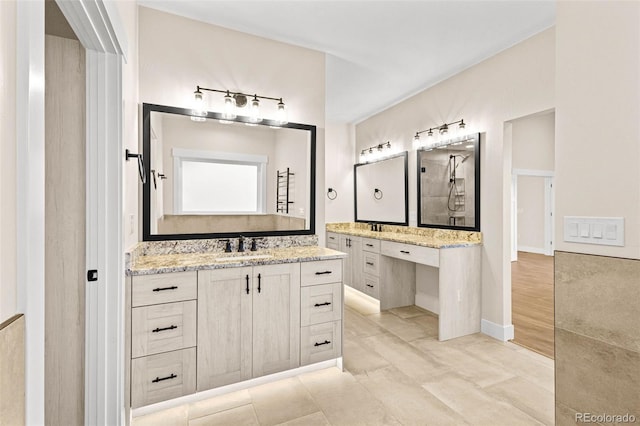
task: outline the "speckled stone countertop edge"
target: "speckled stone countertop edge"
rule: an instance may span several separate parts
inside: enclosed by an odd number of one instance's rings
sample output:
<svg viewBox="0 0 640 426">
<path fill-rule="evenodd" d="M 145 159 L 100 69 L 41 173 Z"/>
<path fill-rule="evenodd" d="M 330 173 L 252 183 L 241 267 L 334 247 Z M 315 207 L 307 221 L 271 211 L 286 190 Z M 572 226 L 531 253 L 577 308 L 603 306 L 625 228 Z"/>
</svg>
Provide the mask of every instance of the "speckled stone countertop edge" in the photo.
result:
<svg viewBox="0 0 640 426">
<path fill-rule="evenodd" d="M 448 230 L 444 229 L 416 228 L 403 227 L 402 232 L 385 231 L 381 232 L 371 231 L 363 228 L 367 224 L 353 223 L 337 223 L 335 224 L 327 224 L 326 231 L 338 234 L 357 236 L 374 239 L 415 245 L 424 247 L 437 248 L 458 248 L 482 245 L 482 240 L 481 233 L 477 232 Z M 415 229 L 419 232 L 427 232 L 431 231 L 435 234 L 444 235 L 450 234 L 453 236 L 446 238 L 441 238 L 410 233 L 411 229 Z M 458 239 L 454 237 L 458 235 L 464 235 L 474 240 Z M 398 227 L 390 227 L 393 229 Z"/>
<path fill-rule="evenodd" d="M 316 246 L 316 247 L 294 248 L 281 249 L 281 254 L 277 248 L 269 253 L 275 253 L 272 258 L 246 259 L 239 255 L 238 260 L 222 261 L 210 260 L 218 256 L 223 257 L 229 253 L 191 253 L 175 255 L 167 255 L 145 256 L 138 258 L 139 264 L 132 264 L 126 270 L 126 276 L 132 276 L 149 275 L 165 273 L 234 268 L 254 266 L 282 264 L 347 258 L 347 253 Z M 316 249 L 318 253 L 296 253 L 296 251 L 306 251 L 310 249 Z M 199 256 L 207 256 L 208 261 L 200 261 Z M 264 254 L 256 251 L 255 255 Z"/>
</svg>

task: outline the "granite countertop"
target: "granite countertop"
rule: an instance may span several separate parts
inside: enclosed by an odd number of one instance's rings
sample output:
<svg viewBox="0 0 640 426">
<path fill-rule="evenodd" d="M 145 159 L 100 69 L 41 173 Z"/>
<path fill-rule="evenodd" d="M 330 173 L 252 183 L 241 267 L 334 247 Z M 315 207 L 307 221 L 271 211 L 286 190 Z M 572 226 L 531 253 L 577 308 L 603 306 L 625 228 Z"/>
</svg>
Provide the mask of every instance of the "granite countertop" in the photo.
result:
<svg viewBox="0 0 640 426">
<path fill-rule="evenodd" d="M 383 225 L 383 232 L 371 231 L 365 223 L 331 223 L 326 225 L 326 231 L 335 233 L 410 244 L 427 247 L 436 248 L 449 248 L 473 246 L 482 244 L 482 236 L 480 232 L 427 228 L 422 228 L 388 225 Z"/>
<path fill-rule="evenodd" d="M 252 252 L 248 251 L 243 253 L 233 252 L 229 253 L 221 252 L 187 253 L 137 256 L 127 271 L 127 275 L 148 275 L 152 274 L 236 267 L 290 263 L 302 261 L 312 261 L 345 258 L 347 254 L 334 250 L 317 246 L 304 246 L 300 247 L 274 248 Z M 223 260 L 219 258 L 231 258 Z"/>
</svg>

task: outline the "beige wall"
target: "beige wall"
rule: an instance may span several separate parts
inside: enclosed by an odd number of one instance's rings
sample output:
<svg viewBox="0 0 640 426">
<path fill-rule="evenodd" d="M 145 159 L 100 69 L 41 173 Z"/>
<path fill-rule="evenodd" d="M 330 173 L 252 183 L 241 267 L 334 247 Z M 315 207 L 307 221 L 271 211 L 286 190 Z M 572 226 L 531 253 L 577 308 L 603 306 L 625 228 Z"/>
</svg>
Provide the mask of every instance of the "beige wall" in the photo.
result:
<svg viewBox="0 0 640 426">
<path fill-rule="evenodd" d="M 416 156 L 412 146 L 412 138 L 416 131 L 464 118 L 471 129 L 486 133 L 481 145 L 481 229 L 483 233 L 483 263 L 482 267 L 483 307 L 482 318 L 502 326 L 511 324 L 510 299 L 510 188 L 511 152 L 510 139 L 504 139 L 505 122 L 523 116 L 550 109 L 554 106 L 555 72 L 555 30 L 549 29 L 375 116 L 359 124 L 356 130 L 356 150 L 387 139 L 409 151 L 409 190 L 410 212 L 416 212 Z"/>
<path fill-rule="evenodd" d="M 135 153 L 142 151 L 141 132 L 139 128 L 138 89 L 138 9 L 136 3 L 132 1 L 116 1 L 115 3 L 127 36 L 127 55 L 126 62 L 123 67 L 123 122 L 123 148 Z M 138 242 L 139 225 L 138 202 L 138 193 L 142 194 L 142 188 L 138 174 L 137 165 L 132 160 L 123 164 L 123 245 L 126 250 Z"/>
<path fill-rule="evenodd" d="M 16 102 L 16 3 L 12 1 L 0 1 L 0 201 L 0 323 L 17 313 L 16 250 L 16 230 L 17 226 L 16 211 L 16 120 L 15 112 Z"/>
<path fill-rule="evenodd" d="M 355 158 L 355 125 L 333 122 L 326 125 L 326 143 L 325 152 L 330 161 L 326 162 L 325 168 L 326 172 L 325 189 L 322 195 L 325 199 L 327 223 L 336 222 L 349 222 L 354 220 L 354 185 L 353 166 Z M 333 188 L 337 193 L 337 199 L 329 200 L 326 195 L 327 188 Z"/>
<path fill-rule="evenodd" d="M 556 133 L 556 246 L 558 250 L 640 259 L 640 119 L 640 3 L 620 1 L 590 2 L 559 2 L 557 9 L 557 58 L 556 81 L 557 88 Z M 625 247 L 618 247 L 570 243 L 563 242 L 563 216 L 619 216 L 625 219 Z"/>
<path fill-rule="evenodd" d="M 554 111 L 550 111 L 544 113 L 528 116 L 512 121 L 512 168 L 517 169 L 542 170 L 553 171 L 555 166 L 555 115 Z"/>
<path fill-rule="evenodd" d="M 325 54 L 318 52 L 226 29 L 142 7 L 139 10 L 139 47 L 140 53 L 139 86 L 140 102 L 189 108 L 193 106 L 193 95 L 196 85 L 218 89 L 226 89 L 275 97 L 282 97 L 288 108 L 288 121 L 316 125 L 318 129 L 317 138 L 317 165 L 316 230 L 322 241 L 324 237 L 324 180 Z M 222 95 L 205 93 L 205 99 L 209 110 L 221 110 Z M 267 117 L 270 106 L 269 102 L 263 102 L 263 108 Z"/>
</svg>

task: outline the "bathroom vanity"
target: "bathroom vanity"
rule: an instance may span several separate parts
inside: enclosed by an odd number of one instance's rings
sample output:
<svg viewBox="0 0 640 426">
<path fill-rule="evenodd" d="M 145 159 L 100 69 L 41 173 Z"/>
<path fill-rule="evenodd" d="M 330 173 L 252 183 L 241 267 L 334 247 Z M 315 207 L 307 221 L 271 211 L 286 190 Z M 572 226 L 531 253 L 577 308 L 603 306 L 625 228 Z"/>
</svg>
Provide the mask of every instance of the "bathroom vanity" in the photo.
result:
<svg viewBox="0 0 640 426">
<path fill-rule="evenodd" d="M 219 251 L 133 255 L 127 273 L 127 325 L 129 346 L 131 405 L 133 409 L 163 401 L 283 372 L 293 372 L 303 366 L 322 368 L 332 365 L 340 365 L 342 353 L 343 307 L 342 281 L 344 253 L 317 246 L 266 248 L 255 252 L 231 253 Z"/>
<path fill-rule="evenodd" d="M 346 252 L 350 255 L 345 261 L 344 280 L 345 284 L 379 301 L 381 310 L 415 304 L 439 315 L 439 340 L 446 340 L 480 331 L 481 319 L 481 234 L 477 232 L 382 225 L 383 232 L 372 231 L 366 223 L 327 224 L 327 247 Z"/>
</svg>

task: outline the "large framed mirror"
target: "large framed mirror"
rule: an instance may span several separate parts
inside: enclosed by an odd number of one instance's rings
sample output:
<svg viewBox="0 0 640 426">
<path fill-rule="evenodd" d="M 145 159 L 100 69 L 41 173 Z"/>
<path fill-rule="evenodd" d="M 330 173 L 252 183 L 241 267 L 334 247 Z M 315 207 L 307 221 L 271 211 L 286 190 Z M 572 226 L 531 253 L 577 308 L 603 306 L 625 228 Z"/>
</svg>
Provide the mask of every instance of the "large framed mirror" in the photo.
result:
<svg viewBox="0 0 640 426">
<path fill-rule="evenodd" d="M 448 141 L 432 148 L 422 148 L 417 151 L 417 199 L 418 226 L 422 227 L 441 228 L 474 231 L 480 231 L 480 134 L 475 134 Z"/>
<path fill-rule="evenodd" d="M 143 160 L 145 165 L 146 181 L 143 186 L 143 240 L 148 241 L 249 236 L 302 235 L 315 233 L 315 176 L 316 126 L 291 123 L 281 125 L 268 119 L 257 125 L 240 116 L 232 120 L 224 119 L 220 113 L 208 112 L 206 117 L 193 117 L 190 109 L 148 104 L 143 104 Z"/>
<path fill-rule="evenodd" d="M 408 153 L 405 152 L 372 162 L 362 163 L 354 165 L 355 222 L 370 222 L 408 226 Z"/>
</svg>

